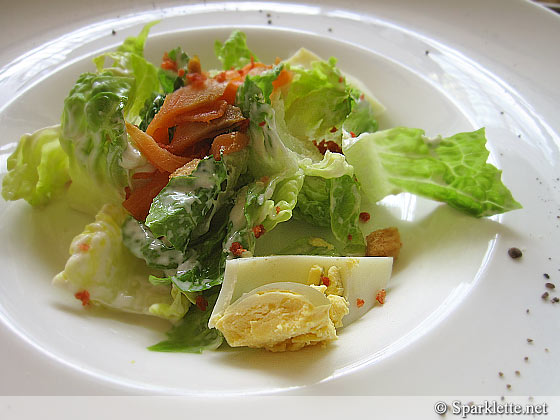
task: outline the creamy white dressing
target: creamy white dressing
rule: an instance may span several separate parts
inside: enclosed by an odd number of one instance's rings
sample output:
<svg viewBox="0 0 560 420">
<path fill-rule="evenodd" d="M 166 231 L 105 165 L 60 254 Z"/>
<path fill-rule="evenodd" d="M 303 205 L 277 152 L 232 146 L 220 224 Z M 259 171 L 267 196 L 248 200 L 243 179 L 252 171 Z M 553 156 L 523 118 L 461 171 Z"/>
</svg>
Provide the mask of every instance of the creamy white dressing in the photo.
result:
<svg viewBox="0 0 560 420">
<path fill-rule="evenodd" d="M 209 189 L 213 188 L 216 182 L 216 178 L 214 172 L 214 166 L 211 160 L 202 160 L 198 165 L 196 171 L 196 176 L 192 184 L 192 188 L 195 189 L 202 188 Z"/>
<path fill-rule="evenodd" d="M 150 231 L 144 228 L 136 220 L 129 219 L 122 226 L 123 237 L 127 247 L 131 252 L 135 256 L 142 259 L 149 259 L 148 264 L 166 267 L 180 264 L 183 258 L 182 253 L 174 249 L 168 249 L 164 248 L 164 243 L 153 236 Z"/>
<path fill-rule="evenodd" d="M 189 213 L 191 212 L 191 208 L 193 203 L 200 203 L 200 199 L 195 195 L 193 190 L 188 186 L 175 186 L 171 189 L 169 186 L 165 191 L 165 194 L 160 195 L 159 199 L 162 206 L 167 208 L 170 207 L 176 207 L 179 205 L 183 208 Z"/>
<path fill-rule="evenodd" d="M 199 266 L 200 266 L 200 264 L 198 260 L 198 255 L 197 253 L 193 251 L 191 256 L 177 267 L 176 272 L 177 273 L 184 273 L 190 271 L 195 268 Z"/>
<path fill-rule="evenodd" d="M 135 170 L 143 167 L 147 165 L 153 167 L 137 148 L 130 142 L 127 142 L 127 146 L 122 154 L 122 158 L 121 165 L 124 169 L 131 170 Z"/>
</svg>

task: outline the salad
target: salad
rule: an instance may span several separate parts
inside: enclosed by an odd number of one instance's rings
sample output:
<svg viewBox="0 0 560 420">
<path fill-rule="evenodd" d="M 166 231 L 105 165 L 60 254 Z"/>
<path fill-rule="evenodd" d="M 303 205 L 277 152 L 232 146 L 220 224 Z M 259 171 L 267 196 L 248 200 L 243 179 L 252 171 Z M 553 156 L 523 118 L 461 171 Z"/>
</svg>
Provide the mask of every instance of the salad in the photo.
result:
<svg viewBox="0 0 560 420">
<path fill-rule="evenodd" d="M 361 83 L 338 70 L 336 58 L 324 60 L 303 48 L 291 57 L 263 64 L 249 48 L 244 32 L 234 31 L 227 40 L 215 42 L 215 53 L 223 68 L 206 70 L 198 58 L 178 47 L 165 52 L 161 63 L 153 64 L 144 58 L 144 46 L 153 22 L 113 51 L 95 57 L 93 71 L 80 75 L 64 102 L 60 123 L 23 136 L 8 161 L 8 172 L 2 182 L 2 196 L 7 200 L 23 199 L 33 206 L 47 206 L 52 200 L 64 200 L 68 207 L 91 215 L 92 220 L 70 244 L 70 259 L 52 282 L 69 290 L 84 306 L 97 305 L 121 311 L 151 315 L 171 321 L 167 339 L 148 348 L 155 351 L 199 352 L 220 347 L 224 341 L 275 351 L 295 350 L 324 339 L 308 339 L 271 345 L 235 341 L 224 322 L 235 325 L 242 313 L 229 311 L 227 305 L 235 306 L 235 292 L 249 315 L 250 303 L 266 295 L 268 307 L 287 297 L 299 308 L 295 312 L 321 316 L 317 329 L 329 342 L 347 314 L 353 319 L 357 316 L 348 301 L 348 290 L 374 289 L 378 303 L 384 303 L 383 283 L 368 282 L 364 268 L 371 264 L 388 278 L 392 261 L 401 246 L 397 229 L 390 227 L 364 236 L 359 224 L 371 216 L 360 210 L 363 196 L 375 203 L 389 195 L 406 192 L 437 200 L 475 217 L 485 217 L 521 208 L 501 181 L 501 171 L 489 164 L 484 129 L 431 139 L 419 128 L 397 127 L 379 131 L 377 118 L 385 109 Z M 281 252 L 285 257 L 298 255 L 306 257 L 258 260 L 256 243 L 279 224 L 293 219 L 324 228 L 329 237 L 302 237 Z M 253 284 L 251 279 L 266 274 L 247 265 L 261 261 L 266 270 L 301 276 L 308 289 L 278 282 L 276 288 L 266 284 Z M 362 264 L 360 275 L 349 274 L 350 266 Z M 384 263 L 374 257 L 387 257 Z"/>
</svg>

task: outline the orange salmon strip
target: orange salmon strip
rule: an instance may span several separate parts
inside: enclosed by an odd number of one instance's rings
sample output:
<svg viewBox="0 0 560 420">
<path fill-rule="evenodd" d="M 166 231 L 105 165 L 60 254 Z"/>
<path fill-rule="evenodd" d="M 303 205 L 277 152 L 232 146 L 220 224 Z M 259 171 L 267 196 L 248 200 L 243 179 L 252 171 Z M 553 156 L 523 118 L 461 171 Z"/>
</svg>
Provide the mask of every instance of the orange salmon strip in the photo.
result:
<svg viewBox="0 0 560 420">
<path fill-rule="evenodd" d="M 171 173 L 188 162 L 190 158 L 175 155 L 158 145 L 152 137 L 135 126 L 127 122 L 126 127 L 128 133 L 131 137 L 133 142 L 144 156 L 158 169 L 163 172 Z"/>
<path fill-rule="evenodd" d="M 179 115 L 184 114 L 211 103 L 221 97 L 226 87 L 226 83 L 220 83 L 212 79 L 208 79 L 202 85 L 194 84 L 190 84 L 177 90 L 172 93 L 167 95 L 161 108 L 155 116 L 147 128 L 146 133 L 152 136 L 157 129 L 166 129 L 178 125 L 173 122 Z"/>
<path fill-rule="evenodd" d="M 122 203 L 124 208 L 136 219 L 140 221 L 144 221 L 148 214 L 152 201 L 167 184 L 169 180 L 169 173 L 164 173 L 156 171 L 152 179 L 146 184 L 132 191 L 128 198 Z"/>
<path fill-rule="evenodd" d="M 216 161 L 221 159 L 220 154 L 221 153 L 225 155 L 239 151 L 246 147 L 249 143 L 249 139 L 247 135 L 243 133 L 239 132 L 234 132 L 220 135 L 215 138 L 212 144 L 210 151 Z"/>
</svg>

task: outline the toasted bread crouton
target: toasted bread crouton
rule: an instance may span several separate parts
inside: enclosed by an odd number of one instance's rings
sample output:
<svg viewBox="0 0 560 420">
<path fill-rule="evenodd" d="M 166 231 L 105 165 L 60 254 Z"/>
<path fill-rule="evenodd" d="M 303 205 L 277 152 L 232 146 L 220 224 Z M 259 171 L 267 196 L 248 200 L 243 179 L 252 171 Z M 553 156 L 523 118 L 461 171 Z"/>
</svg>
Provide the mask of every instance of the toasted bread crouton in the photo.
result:
<svg viewBox="0 0 560 420">
<path fill-rule="evenodd" d="M 389 227 L 389 228 L 377 230 L 367 235 L 366 239 L 367 243 L 366 256 L 371 256 L 390 257 L 397 258 L 399 254 L 402 245 L 399 232 L 396 227 Z"/>
<path fill-rule="evenodd" d="M 191 174 L 197 167 L 199 162 L 200 162 L 200 159 L 198 159 L 194 158 L 181 167 L 174 171 L 170 176 L 170 178 L 182 176 L 187 176 Z"/>
</svg>

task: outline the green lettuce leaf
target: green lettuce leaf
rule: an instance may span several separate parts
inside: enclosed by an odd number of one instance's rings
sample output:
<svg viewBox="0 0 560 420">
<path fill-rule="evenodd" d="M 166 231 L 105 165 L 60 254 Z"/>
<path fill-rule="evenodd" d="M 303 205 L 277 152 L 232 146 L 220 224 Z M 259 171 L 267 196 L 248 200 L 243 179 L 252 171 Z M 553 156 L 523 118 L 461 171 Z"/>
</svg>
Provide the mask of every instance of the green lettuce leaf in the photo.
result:
<svg viewBox="0 0 560 420">
<path fill-rule="evenodd" d="M 276 113 L 271 104 L 270 96 L 267 92 L 272 92 L 272 84 L 282 69 L 278 67 L 258 75 L 247 76 L 244 82 L 239 88 L 237 94 L 237 103 L 244 115 L 250 122 L 248 132 L 251 142 L 249 150 L 250 155 L 248 166 L 249 171 L 253 177 L 258 178 L 283 172 L 294 173 L 298 170 L 298 156 L 285 145 L 285 136 L 289 135 L 283 127 L 277 127 L 277 123 L 282 123 L 282 119 L 276 118 Z"/>
<path fill-rule="evenodd" d="M 484 128 L 473 132 L 460 133 L 447 138 L 431 140 L 425 137 L 423 130 L 411 128 L 398 127 L 370 134 L 367 133 L 355 138 L 346 138 L 343 147 L 347 160 L 353 165 L 363 192 L 373 201 L 378 201 L 388 195 L 408 192 L 446 203 L 455 208 L 476 217 L 484 217 L 522 208 L 501 181 L 501 171 L 487 162 L 489 153 L 485 146 L 486 142 Z"/>
<path fill-rule="evenodd" d="M 341 72 L 344 80 L 350 90 L 350 93 L 355 103 L 361 101 L 367 101 L 373 120 L 373 124 L 377 126 L 376 118 L 385 112 L 385 108 L 379 101 L 361 81 L 348 74 Z M 289 58 L 282 62 L 290 66 L 299 66 L 309 70 L 313 68 L 313 63 L 325 61 L 323 59 L 314 53 L 302 47 Z M 377 130 L 365 130 L 373 132 Z"/>
<path fill-rule="evenodd" d="M 302 188 L 297 198 L 297 204 L 293 212 L 295 219 L 303 220 L 315 226 L 330 227 L 331 223 L 330 206 L 330 186 L 325 178 L 312 176 L 307 176 L 304 180 Z"/>
<path fill-rule="evenodd" d="M 254 237 L 246 220 L 244 210 L 247 187 L 241 185 L 240 176 L 245 171 L 247 158 L 246 149 L 238 152 L 221 156 L 221 160 L 226 168 L 227 178 L 225 185 L 225 190 L 219 193 L 211 211 L 213 215 L 206 217 L 206 221 L 199 223 L 194 231 L 193 239 L 189 244 L 182 257 L 182 263 L 174 270 L 166 270 L 167 278 L 157 278 L 153 277 L 149 280 L 158 284 L 164 283 L 173 284 L 185 294 L 202 291 L 222 283 L 226 258 L 232 258 L 231 244 L 235 241 L 239 242 L 250 251 L 254 251 Z M 239 187 L 235 203 L 232 210 L 231 200 Z M 225 182 L 221 182 L 222 188 Z"/>
<path fill-rule="evenodd" d="M 160 239 L 155 237 L 153 233 L 148 229 L 144 223 L 138 221 L 132 217 L 128 217 L 122 225 L 123 241 L 124 245 L 138 258 L 143 259 L 149 267 L 153 268 L 166 269 L 177 268 L 183 261 L 183 253 L 173 248 L 168 246 Z"/>
<path fill-rule="evenodd" d="M 246 210 L 246 205 L 248 193 L 248 186 L 243 186 L 236 194 L 233 207 L 229 213 L 226 235 L 223 244 L 223 250 L 228 259 L 238 257 L 232 254 L 232 244 L 235 242 L 239 243 L 247 252 L 246 256 L 253 256 L 256 245 L 256 239 L 252 230 L 252 223 Z"/>
<path fill-rule="evenodd" d="M 122 155 L 128 144 L 123 112 L 128 99 L 128 93 L 134 83 L 134 78 L 115 76 L 109 73 L 94 74 L 85 72 L 75 84 L 65 102 L 62 118 L 60 144 L 69 157 L 71 184 L 69 193 L 76 198 L 75 202 L 85 211 L 96 212 L 103 202 L 122 202 L 122 189 L 127 183 L 127 172 L 121 165 Z"/>
<path fill-rule="evenodd" d="M 251 227 L 257 226 L 262 224 L 266 231 L 270 231 L 279 223 L 289 220 L 292 216 L 293 209 L 296 206 L 298 194 L 302 187 L 304 179 L 303 171 L 299 170 L 292 174 L 281 173 L 271 178 L 257 181 L 249 185 L 247 195 L 247 199 L 245 209 Z"/>
<path fill-rule="evenodd" d="M 93 60 L 99 74 L 106 72 L 118 76 L 130 77 L 134 81 L 131 85 L 130 89 L 127 93 L 127 100 L 123 110 L 126 120 L 132 123 L 139 123 L 139 115 L 147 100 L 151 98 L 154 92 L 159 92 L 160 86 L 157 68 L 151 63 L 146 60 L 143 55 L 144 47 L 149 31 L 157 22 L 152 22 L 144 27 L 137 37 L 129 37 L 124 42 L 116 51 L 103 54 L 97 57 Z M 113 62 L 109 68 L 105 66 L 107 58 Z"/>
<path fill-rule="evenodd" d="M 201 353 L 205 350 L 215 350 L 223 343 L 223 335 L 216 329 L 212 329 L 208 328 L 208 322 L 219 293 L 213 290 L 203 297 L 208 301 L 208 307 L 204 311 L 197 307 L 193 307 L 185 316 L 178 325 L 174 326 L 167 334 L 168 339 L 149 347 L 148 350 L 162 352 L 174 352 Z"/>
<path fill-rule="evenodd" d="M 166 240 L 177 250 L 184 252 L 191 239 L 199 237 L 208 232 L 210 224 L 214 215 L 233 195 L 241 174 L 246 171 L 247 159 L 247 150 L 241 150 L 240 152 L 224 155 L 218 162 L 211 156 L 207 157 L 201 161 L 191 175 L 185 176 L 173 177 L 165 188 L 154 199 L 146 220 L 146 225 L 153 233 L 157 237 L 165 236 Z"/>
<path fill-rule="evenodd" d="M 117 47 L 117 52 L 128 53 L 137 54 L 135 55 L 143 56 L 144 51 L 144 47 L 150 31 L 153 26 L 159 23 L 159 21 L 154 21 L 145 25 L 137 37 L 127 37 L 121 46 Z"/>
<path fill-rule="evenodd" d="M 310 255 L 333 256 L 342 256 L 333 244 L 330 243 L 321 238 L 315 237 L 304 237 L 298 239 L 288 246 L 284 248 L 277 253 L 279 255 Z"/>
<path fill-rule="evenodd" d="M 321 161 L 313 163 L 313 161 L 309 158 L 302 159 L 299 164 L 306 176 L 312 176 L 321 177 L 326 179 L 333 178 L 337 178 L 345 175 L 352 176 L 354 175 L 354 169 L 346 160 L 345 156 L 339 153 L 334 153 L 327 150 Z"/>
<path fill-rule="evenodd" d="M 226 254 L 223 248 L 223 244 L 226 233 L 229 209 L 224 207 L 215 218 L 212 225 L 207 234 L 203 235 L 194 243 L 190 244 L 185 253 L 184 257 L 184 261 L 170 276 L 163 278 L 156 278 L 153 275 L 149 280 L 154 284 L 161 284 L 165 283 L 172 284 L 184 293 L 200 292 L 211 288 L 222 283 L 225 266 Z"/>
<path fill-rule="evenodd" d="M 168 319 L 173 322 L 180 320 L 190 308 L 190 303 L 194 303 L 174 285 L 171 286 L 171 297 L 172 301 L 171 303 L 163 302 L 152 304 L 149 309 L 150 314 L 162 318 Z M 158 286 L 156 283 L 154 286 Z"/>
<path fill-rule="evenodd" d="M 85 227 L 84 231 L 73 239 L 70 248 L 70 257 L 66 264 L 65 269 L 52 280 L 54 284 L 66 288 L 73 294 L 86 290 L 89 294 L 92 303 L 123 311 L 161 316 L 174 321 L 181 319 L 188 309 L 189 303 L 185 297 L 171 296 L 171 287 L 162 285 L 154 286 L 148 282 L 149 276 L 157 273 L 147 268 L 143 261 L 133 256 L 123 244 L 121 226 L 127 215 L 121 206 L 105 205 L 96 216 L 95 221 Z"/>
<path fill-rule="evenodd" d="M 320 140 L 330 135 L 332 127 L 340 127 L 352 109 L 352 100 L 349 89 L 340 71 L 336 66 L 336 59 L 331 57 L 328 61 L 316 61 L 311 63 L 311 69 L 300 66 L 289 66 L 290 71 L 295 75 L 287 91 L 282 96 L 284 103 L 286 124 L 291 134 L 296 137 L 303 140 Z"/>
<path fill-rule="evenodd" d="M 4 199 L 9 200 L 24 199 L 34 206 L 45 205 L 54 197 L 64 191 L 65 187 L 70 180 L 68 157 L 61 147 L 59 142 L 60 126 L 54 126 L 41 129 L 33 133 L 22 136 L 14 153 L 8 157 L 7 162 L 8 173 L 4 177 L 2 181 L 2 195 Z"/>
<path fill-rule="evenodd" d="M 343 250 L 344 255 L 353 256 L 351 255 L 363 256 L 365 252 L 365 243 L 363 235 L 359 227 L 359 218 L 361 198 L 358 184 L 353 177 L 346 175 L 341 177 L 329 179 L 327 181 L 330 193 L 330 205 L 331 227 L 332 232 L 337 240 L 343 244 Z"/>
<path fill-rule="evenodd" d="M 282 66 L 277 67 L 261 74 L 247 77 L 244 83 L 238 90 L 238 103 L 244 114 L 250 120 L 249 131 L 251 142 L 249 150 L 250 156 L 248 166 L 249 172 L 256 180 L 248 185 L 245 203 L 245 211 L 249 229 L 262 224 L 266 231 L 270 231 L 279 223 L 290 219 L 297 200 L 297 196 L 303 184 L 304 172 L 300 167 L 301 156 L 285 145 L 294 144 L 301 141 L 292 138 L 285 127 L 282 115 L 278 116 L 282 109 L 275 110 L 271 105 L 272 82 L 279 76 Z M 308 166 L 313 162 L 309 159 L 304 165 Z"/>
<path fill-rule="evenodd" d="M 335 238 L 342 244 L 342 254 L 347 255 L 363 255 L 365 250 L 365 244 L 362 232 L 359 227 L 359 218 L 361 199 L 358 183 L 351 176 L 345 175 L 340 177 L 327 179 L 320 177 L 306 177 L 302 188 L 297 199 L 297 205 L 294 210 L 294 217 L 316 226 L 329 227 Z"/>
<path fill-rule="evenodd" d="M 171 178 L 167 186 L 154 198 L 148 215 L 146 219 L 146 225 L 153 233 L 157 237 L 165 236 L 166 240 L 177 250 L 184 252 L 197 226 L 204 223 L 217 201 L 219 193 L 225 189 L 224 182 L 227 178 L 227 172 L 223 161 L 217 161 L 212 157 L 207 157 L 201 161 L 191 175 L 185 176 L 179 176 Z"/>
<path fill-rule="evenodd" d="M 352 93 L 353 103 L 352 110 L 344 122 L 342 128 L 349 133 L 353 133 L 354 136 L 358 136 L 363 133 L 372 133 L 378 131 L 378 123 L 374 115 L 374 112 L 371 103 L 365 99 L 361 99 L 361 92 L 353 90 Z"/>
<path fill-rule="evenodd" d="M 158 78 L 162 88 L 165 93 L 170 93 L 185 85 L 183 78 L 178 75 L 178 71 L 181 70 L 188 74 L 188 65 L 190 58 L 187 53 L 183 51 L 181 47 L 177 47 L 168 52 L 168 57 L 177 64 L 177 71 L 158 68 Z"/>
<path fill-rule="evenodd" d="M 256 62 L 258 60 L 257 56 L 248 49 L 246 42 L 246 34 L 238 30 L 234 30 L 229 37 L 223 44 L 219 41 L 215 41 L 214 47 L 215 55 L 221 62 L 224 70 L 234 69 L 238 69 L 250 63 L 252 58 Z"/>
<path fill-rule="evenodd" d="M 140 130 L 145 131 L 155 116 L 159 111 L 163 105 L 165 99 L 165 95 L 161 94 L 153 94 L 145 103 L 144 107 L 141 111 L 139 115 L 141 121 L 138 126 Z"/>
</svg>

